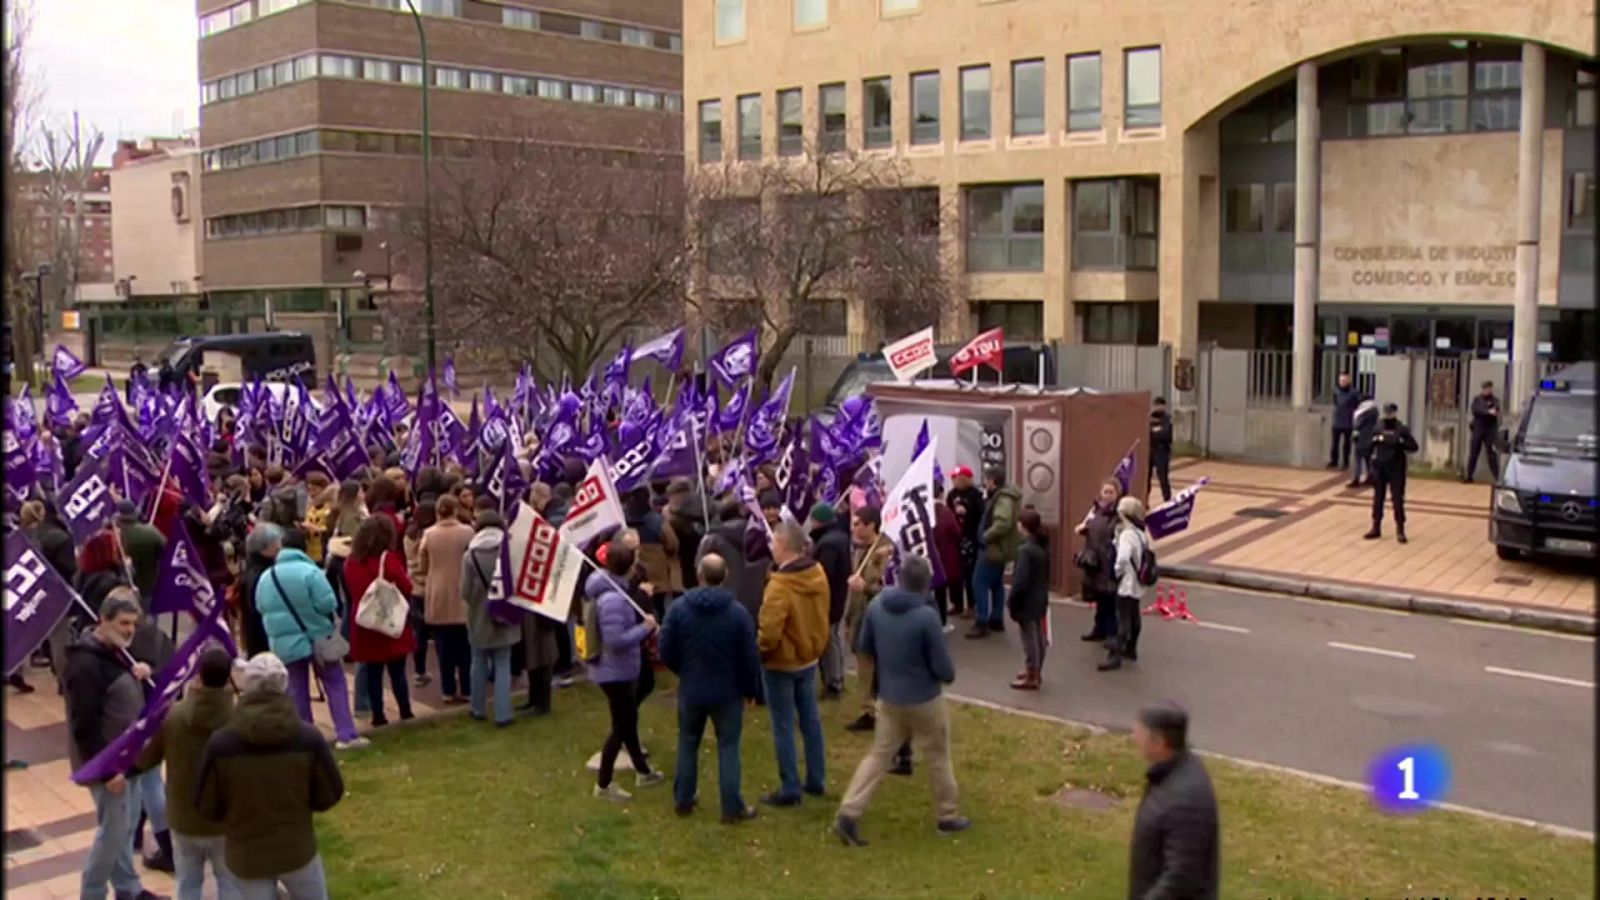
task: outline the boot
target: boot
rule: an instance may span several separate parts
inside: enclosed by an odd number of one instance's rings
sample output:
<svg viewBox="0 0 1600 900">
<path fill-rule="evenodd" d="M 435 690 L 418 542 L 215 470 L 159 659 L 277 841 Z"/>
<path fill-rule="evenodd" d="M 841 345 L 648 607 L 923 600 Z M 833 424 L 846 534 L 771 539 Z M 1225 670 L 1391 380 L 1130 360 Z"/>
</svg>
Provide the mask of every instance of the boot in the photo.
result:
<svg viewBox="0 0 1600 900">
<path fill-rule="evenodd" d="M 963 636 L 967 639 L 980 639 L 987 638 L 990 633 L 990 629 L 987 624 L 981 623 L 977 623 Z"/>
<path fill-rule="evenodd" d="M 1097 671 L 1110 671 L 1120 669 L 1122 665 L 1121 656 L 1113 651 L 1106 660 L 1097 666 Z"/>
<path fill-rule="evenodd" d="M 1038 670 L 1030 667 L 1010 683 L 1010 688 L 1018 690 L 1038 690 L 1040 685 L 1040 678 Z"/>
<path fill-rule="evenodd" d="M 1372 527 L 1367 533 L 1363 535 L 1363 539 L 1370 540 L 1376 540 L 1381 538 L 1381 526 L 1376 520 Z"/>
<path fill-rule="evenodd" d="M 175 870 L 170 831 L 158 831 L 153 834 L 157 848 L 156 852 L 143 858 L 144 869 L 150 870 L 171 873 Z"/>
<path fill-rule="evenodd" d="M 1397 524 L 1396 529 L 1398 543 L 1407 545 L 1408 541 L 1403 524 Z"/>
</svg>

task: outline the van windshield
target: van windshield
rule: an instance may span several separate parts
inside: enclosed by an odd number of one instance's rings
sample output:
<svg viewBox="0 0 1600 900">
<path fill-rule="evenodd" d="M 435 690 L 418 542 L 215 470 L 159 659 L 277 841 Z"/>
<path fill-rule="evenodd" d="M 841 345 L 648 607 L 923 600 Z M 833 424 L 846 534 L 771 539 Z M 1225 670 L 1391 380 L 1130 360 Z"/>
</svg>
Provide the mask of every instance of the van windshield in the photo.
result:
<svg viewBox="0 0 1600 900">
<path fill-rule="evenodd" d="M 1592 454 L 1596 448 L 1596 415 L 1591 396 L 1546 393 L 1538 395 L 1531 406 L 1524 431 L 1524 440 L 1527 445 L 1557 449 L 1579 449 Z"/>
<path fill-rule="evenodd" d="M 160 354 L 160 363 L 172 368 L 177 368 L 181 359 L 191 348 L 191 344 L 185 341 L 180 341 L 170 345 Z"/>
</svg>

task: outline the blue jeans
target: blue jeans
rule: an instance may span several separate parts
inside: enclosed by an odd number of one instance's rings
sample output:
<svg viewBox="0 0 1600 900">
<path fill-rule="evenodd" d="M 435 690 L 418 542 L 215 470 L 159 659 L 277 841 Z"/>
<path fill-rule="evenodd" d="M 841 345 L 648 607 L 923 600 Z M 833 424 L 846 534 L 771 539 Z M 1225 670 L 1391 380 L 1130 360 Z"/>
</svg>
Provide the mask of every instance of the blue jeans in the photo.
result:
<svg viewBox="0 0 1600 900">
<path fill-rule="evenodd" d="M 119 894 L 136 895 L 142 890 L 139 874 L 133 865 L 132 836 L 141 812 L 140 791 L 138 784 L 129 782 L 120 793 L 113 793 L 102 784 L 90 785 L 95 806 L 97 821 L 95 836 L 82 872 L 79 898 L 103 898 L 107 896 L 107 882 Z"/>
<path fill-rule="evenodd" d="M 355 672 L 353 688 L 353 708 L 355 713 L 371 713 L 367 690 L 367 684 L 369 676 L 369 665 L 365 663 L 357 663 Z"/>
<path fill-rule="evenodd" d="M 158 767 L 129 780 L 130 788 L 138 787 L 142 812 L 147 817 L 151 832 L 160 832 L 168 830 L 167 806 L 161 771 Z"/>
<path fill-rule="evenodd" d="M 816 665 L 796 671 L 765 670 L 764 679 L 780 780 L 779 795 L 786 798 L 799 798 L 800 788 L 794 742 L 795 719 L 798 715 L 800 731 L 805 745 L 806 769 L 806 790 L 815 794 L 824 791 L 825 751 L 816 691 Z"/>
<path fill-rule="evenodd" d="M 470 708 L 473 716 L 480 718 L 485 717 L 485 708 L 489 667 L 493 665 L 493 699 L 496 723 L 506 722 L 512 719 L 510 692 L 512 678 L 510 674 L 511 647 L 483 649 L 472 646 L 471 651 L 470 684 Z"/>
<path fill-rule="evenodd" d="M 674 802 L 680 808 L 686 808 L 694 802 L 698 785 L 698 752 L 708 718 L 715 729 L 718 754 L 717 774 L 722 815 L 738 815 L 745 808 L 741 793 L 741 763 L 740 750 L 743 709 L 743 702 L 735 701 L 721 706 L 691 706 L 680 702 L 678 713 L 679 731 L 676 770 L 673 784 Z"/>
<path fill-rule="evenodd" d="M 973 602 L 976 613 L 975 620 L 977 624 L 986 624 L 993 626 L 1003 623 L 1005 605 L 1004 564 L 994 565 L 981 557 L 976 564 L 973 575 Z"/>
<path fill-rule="evenodd" d="M 242 900 L 278 900 L 277 886 L 282 884 L 291 900 L 328 900 L 325 875 L 320 855 L 316 855 L 307 865 L 291 872 L 280 874 L 272 878 L 247 880 L 235 878 L 236 892 L 233 896 Z"/>
<path fill-rule="evenodd" d="M 233 878 L 225 863 L 223 852 L 224 840 L 222 836 L 203 837 L 187 836 L 177 832 L 172 833 L 177 900 L 201 900 L 203 894 L 205 867 L 209 861 L 217 884 L 217 897 L 230 898 L 235 890 Z"/>
</svg>

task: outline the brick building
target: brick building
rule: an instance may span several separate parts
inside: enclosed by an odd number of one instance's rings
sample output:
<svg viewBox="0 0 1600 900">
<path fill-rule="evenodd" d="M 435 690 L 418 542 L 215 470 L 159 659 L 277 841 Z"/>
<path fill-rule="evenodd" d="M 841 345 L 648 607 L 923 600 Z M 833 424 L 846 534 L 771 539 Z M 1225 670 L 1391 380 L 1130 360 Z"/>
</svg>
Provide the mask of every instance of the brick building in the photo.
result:
<svg viewBox="0 0 1600 900">
<path fill-rule="evenodd" d="M 416 23 L 402 0 L 200 0 L 201 190 L 205 200 L 202 248 L 203 285 L 212 306 L 270 302 L 274 310 L 333 311 L 341 300 L 360 299 L 373 276 L 398 275 L 397 284 L 420 282 L 422 259 L 396 252 L 392 243 L 400 211 L 421 206 L 421 80 L 428 80 L 434 159 L 472 156 L 490 140 L 544 140 L 626 152 L 681 153 L 681 51 L 678 3 L 659 0 L 540 0 L 539 7 L 474 0 L 416 0 L 426 30 L 428 71 L 423 71 Z"/>
<path fill-rule="evenodd" d="M 43 263 L 59 268 L 70 254 L 71 237 L 80 204 L 82 208 L 81 234 L 78 243 L 76 284 L 108 282 L 112 280 L 113 260 L 111 218 L 110 169 L 97 168 L 89 174 L 85 192 L 66 190 L 60 198 L 52 198 L 51 178 L 48 172 L 36 171 L 23 173 L 18 192 L 19 214 L 30 216 L 32 221 L 27 231 L 25 268 L 30 268 Z"/>
</svg>

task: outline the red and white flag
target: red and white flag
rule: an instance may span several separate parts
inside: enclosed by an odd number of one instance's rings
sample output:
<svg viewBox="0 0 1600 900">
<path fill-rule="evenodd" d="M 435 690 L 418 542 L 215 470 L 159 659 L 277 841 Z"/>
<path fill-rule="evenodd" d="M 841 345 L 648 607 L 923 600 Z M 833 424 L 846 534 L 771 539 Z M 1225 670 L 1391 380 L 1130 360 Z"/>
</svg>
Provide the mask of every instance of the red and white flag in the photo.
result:
<svg viewBox="0 0 1600 900">
<path fill-rule="evenodd" d="M 934 329 L 930 326 L 884 347 L 883 353 L 896 380 L 906 384 L 911 381 L 919 374 L 935 365 Z"/>
<path fill-rule="evenodd" d="M 523 611 L 538 614 L 559 622 L 567 621 L 573 599 L 577 593 L 585 559 L 574 542 L 525 503 L 519 503 L 512 524 L 507 527 L 498 571 L 489 593 L 490 603 L 503 602 Z"/>
<path fill-rule="evenodd" d="M 614 527 L 623 525 L 625 521 L 620 499 L 603 457 L 598 457 L 590 465 L 584 480 L 578 485 L 568 514 L 560 530 L 564 536 L 578 546 L 586 545 L 593 539 Z"/>
<path fill-rule="evenodd" d="M 950 360 L 950 367 L 952 374 L 958 375 L 979 365 L 986 365 L 998 372 L 1002 371 L 1004 342 L 1003 328 L 997 327 L 978 335 L 970 342 L 959 350 Z"/>
</svg>

